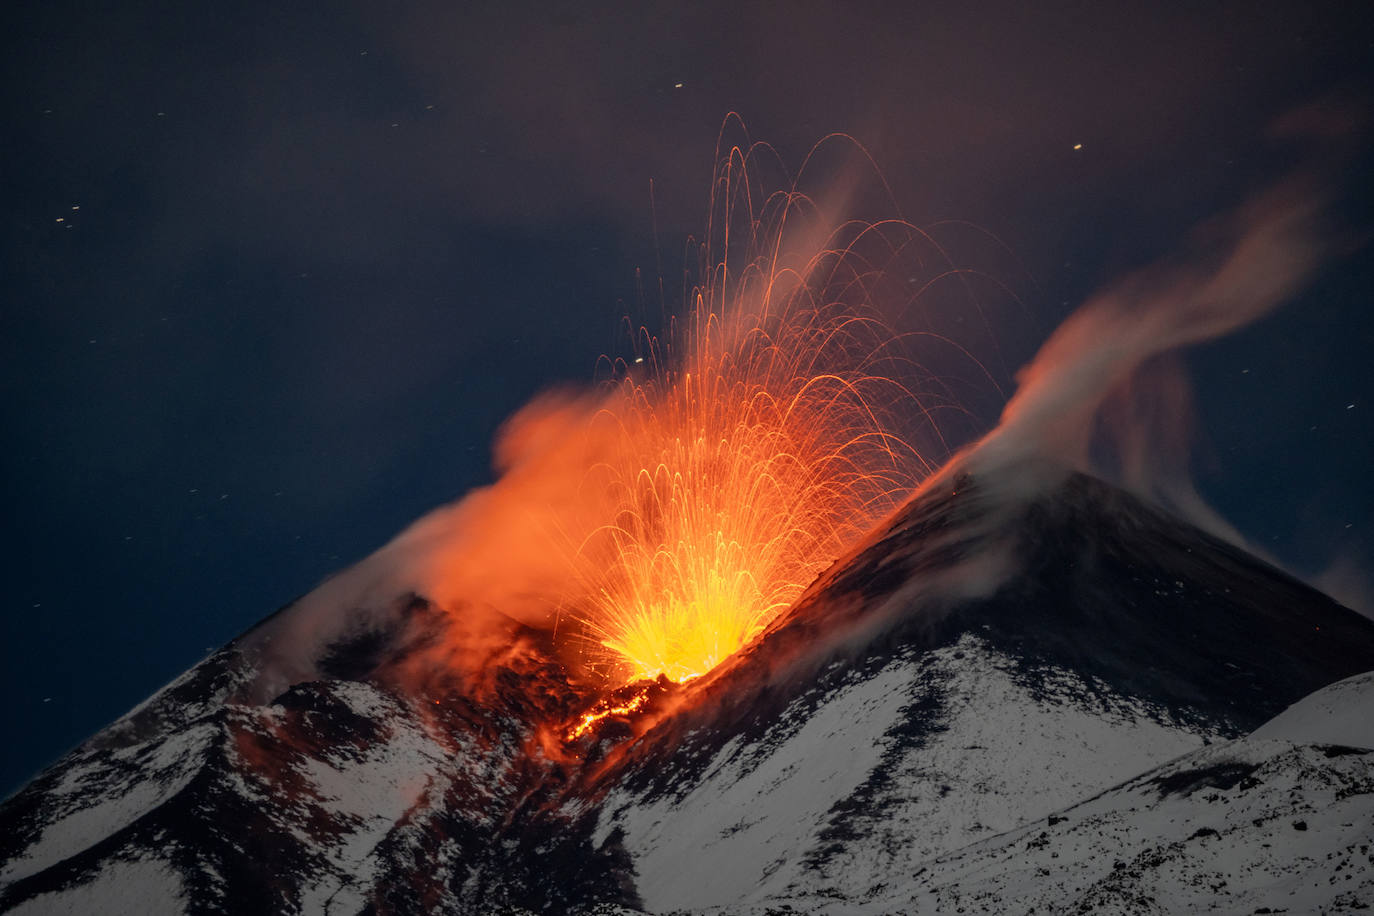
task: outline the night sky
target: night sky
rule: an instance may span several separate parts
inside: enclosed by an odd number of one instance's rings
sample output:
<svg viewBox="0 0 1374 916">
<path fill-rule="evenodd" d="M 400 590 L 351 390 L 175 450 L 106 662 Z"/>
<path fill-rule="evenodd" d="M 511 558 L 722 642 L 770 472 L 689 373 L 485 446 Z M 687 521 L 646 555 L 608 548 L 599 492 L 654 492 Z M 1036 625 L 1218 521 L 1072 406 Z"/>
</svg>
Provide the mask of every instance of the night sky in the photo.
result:
<svg viewBox="0 0 1374 916">
<path fill-rule="evenodd" d="M 641 312 L 661 264 L 670 303 L 679 295 L 685 238 L 703 229 L 716 135 L 730 110 L 795 165 L 825 133 L 844 130 L 866 144 L 912 223 L 964 220 L 1000 238 L 1014 255 L 998 263 L 1024 306 L 999 332 L 998 358 L 1013 370 L 1094 289 L 1173 250 L 1188 230 L 1319 154 L 1270 135 L 1276 117 L 1314 103 L 1366 109 L 1374 86 L 1374 36 L 1355 3 L 1103 4 L 655 4 L 532 6 L 502 4 L 54 3 L 9 5 L 4 13 L 3 262 L 0 266 L 0 371 L 6 523 L 1 792 L 7 792 L 204 655 L 383 542 L 424 512 L 490 480 L 489 442 L 502 419 L 550 384 L 592 382 L 598 355 L 617 351 L 619 318 Z M 1204 495 L 1254 543 L 1309 579 L 1333 570 L 1350 602 L 1374 564 L 1374 323 L 1371 249 L 1353 241 L 1286 308 L 1237 334 L 1188 353 L 1200 418 L 1193 467 Z M 1346 139 L 1332 216 L 1349 240 L 1372 231 L 1369 142 Z M 996 420 L 996 403 L 972 405 L 984 427 Z"/>
</svg>

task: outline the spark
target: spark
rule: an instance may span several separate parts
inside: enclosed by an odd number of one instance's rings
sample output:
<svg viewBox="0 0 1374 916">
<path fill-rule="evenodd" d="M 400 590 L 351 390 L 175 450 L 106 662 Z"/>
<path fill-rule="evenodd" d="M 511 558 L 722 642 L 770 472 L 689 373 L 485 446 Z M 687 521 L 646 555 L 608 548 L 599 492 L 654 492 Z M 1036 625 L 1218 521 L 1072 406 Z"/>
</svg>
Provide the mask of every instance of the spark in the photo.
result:
<svg viewBox="0 0 1374 916">
<path fill-rule="evenodd" d="M 744 182 L 737 163 L 716 189 L 728 199 L 713 218 L 758 229 L 743 263 L 703 255 L 704 283 L 691 294 L 691 307 L 663 341 L 642 331 L 652 356 L 649 378 L 617 377 L 587 434 L 604 445 L 604 458 L 585 474 L 583 489 L 605 497 L 604 522 L 575 547 L 573 563 L 583 599 L 571 611 L 589 634 L 594 664 L 624 683 L 663 676 L 679 683 L 702 675 L 758 637 L 844 549 L 896 506 L 915 483 L 921 458 L 884 423 L 884 404 L 914 399 L 912 393 L 880 372 L 893 338 L 863 299 L 868 261 L 855 255 L 856 237 L 835 233 L 817 250 L 794 249 L 783 229 L 799 205 L 797 193 L 775 195 L 760 214 L 735 212 Z M 846 230 L 871 243 L 877 235 L 848 223 Z"/>
<path fill-rule="evenodd" d="M 696 355 L 683 370 L 664 370 L 641 384 L 625 378 L 598 422 L 613 445 L 610 456 L 591 474 L 594 486 L 611 495 L 612 519 L 579 550 L 595 608 L 585 619 L 631 680 L 661 676 L 680 682 L 703 674 L 759 635 L 876 515 L 894 507 L 894 492 L 907 492 L 897 446 L 873 419 L 876 410 L 862 391 L 876 382 L 859 374 L 808 373 L 809 364 L 823 358 L 816 348 L 842 336 L 840 320 L 815 322 L 814 314 L 770 330 L 760 321 L 733 344 L 718 315 L 701 305 L 691 321 Z"/>
</svg>

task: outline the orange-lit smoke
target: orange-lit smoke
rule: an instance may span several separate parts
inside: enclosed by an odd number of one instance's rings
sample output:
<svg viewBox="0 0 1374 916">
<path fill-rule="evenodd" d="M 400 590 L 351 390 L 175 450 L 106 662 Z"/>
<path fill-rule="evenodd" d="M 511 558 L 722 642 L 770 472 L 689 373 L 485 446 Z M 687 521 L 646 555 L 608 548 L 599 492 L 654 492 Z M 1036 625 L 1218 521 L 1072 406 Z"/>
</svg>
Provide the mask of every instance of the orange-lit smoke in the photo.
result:
<svg viewBox="0 0 1374 916">
<path fill-rule="evenodd" d="M 694 286 L 684 290 L 685 309 L 657 333 L 640 328 L 628 356 L 616 360 L 594 391 L 547 393 L 516 413 L 498 434 L 494 457 L 497 481 L 418 521 L 386 547 L 303 600 L 282 642 L 319 639 L 342 626 L 328 609 L 344 604 L 367 608 L 406 590 L 431 598 L 454 618 L 452 645 L 441 646 L 444 664 L 475 677 L 511 637 L 511 622 L 550 631 L 575 672 L 620 684 L 661 675 L 679 682 L 705 673 L 761 633 L 833 561 L 897 506 L 948 451 L 939 431 L 946 415 L 959 415 L 958 396 L 912 358 L 913 351 L 879 317 L 911 306 L 953 272 L 938 244 L 903 220 L 839 222 L 788 177 L 780 191 L 767 192 L 755 169 L 763 146 L 744 144 L 719 154 L 706 240 L 696 248 Z M 982 368 L 949 338 L 929 331 L 919 339 L 966 365 Z"/>
<path fill-rule="evenodd" d="M 572 560 L 581 594 L 567 608 L 584 631 L 588 662 L 619 681 L 666 676 L 680 682 L 705 673 L 761 633 L 840 553 L 908 495 L 924 465 L 909 444 L 894 432 L 888 418 L 894 404 L 919 417 L 924 403 L 894 378 L 905 367 L 870 299 L 870 276 L 907 236 L 894 225 L 847 224 L 818 238 L 815 204 L 790 189 L 753 202 L 746 154 L 736 149 L 721 160 L 713 198 L 711 240 L 702 250 L 701 281 L 689 297 L 690 307 L 661 339 L 642 333 L 639 362 L 622 363 L 586 434 L 603 447 L 603 459 L 588 468 L 579 485 L 606 512 L 602 521 L 573 544 Z"/>
<path fill-rule="evenodd" d="M 919 233 L 906 223 L 836 223 L 792 185 L 766 194 L 752 170 L 756 146 L 719 156 L 706 241 L 697 251 L 696 284 L 683 295 L 687 306 L 659 333 L 637 331 L 631 357 L 608 361 L 609 375 L 593 395 L 547 395 L 519 412 L 503 430 L 497 445 L 498 483 L 464 500 L 461 542 L 449 546 L 427 592 L 453 608 L 484 606 L 544 627 L 553 620 L 560 642 L 579 666 L 617 683 L 661 676 L 680 682 L 704 673 L 753 639 L 853 542 L 905 498 L 929 467 L 910 442 L 939 442 L 933 416 L 954 400 L 923 376 L 879 317 L 875 292 L 896 259 L 914 251 Z"/>
<path fill-rule="evenodd" d="M 350 629 L 371 629 L 397 595 L 410 591 L 433 599 L 455 622 L 438 661 L 461 677 L 479 678 L 494 658 L 539 653 L 520 626 L 551 632 L 576 676 L 590 672 L 617 684 L 662 675 L 679 682 L 703 674 L 758 636 L 832 562 L 899 504 L 934 467 L 914 445 L 941 461 L 948 451 L 939 429 L 961 409 L 938 369 L 917 366 L 877 315 L 900 313 L 944 279 L 967 280 L 928 236 L 903 221 L 837 223 L 792 183 L 770 195 L 750 173 L 758 146 L 718 154 L 709 225 L 684 313 L 658 334 L 640 330 L 631 357 L 617 360 L 597 391 L 546 393 L 512 416 L 496 439 L 496 482 L 427 515 L 371 557 L 329 580 L 256 636 L 252 648 L 265 658 L 262 697 L 311 674 L 302 644 L 323 647 Z M 1261 316 L 1297 289 L 1331 244 L 1321 233 L 1321 187 L 1296 179 L 1206 227 L 1206 250 L 1144 271 L 1091 300 L 1059 328 L 1025 370 L 997 428 L 952 465 L 971 465 L 983 490 L 1037 491 L 1045 484 L 1034 468 L 1092 467 L 1090 450 L 1106 409 L 1120 409 L 1123 482 L 1148 490 L 1159 420 L 1174 430 L 1188 393 L 1179 369 L 1161 358 L 1179 348 L 1221 335 Z M 644 702 L 642 692 L 626 700 L 618 693 L 571 727 L 575 738 L 604 717 L 630 714 Z M 1009 565 L 985 557 L 959 572 L 980 595 L 995 586 Z M 927 330 L 920 341 L 940 346 L 974 377 L 990 378 L 952 335 Z M 1207 511 L 1185 480 L 1163 496 L 1205 524 Z M 911 284 L 893 294 L 892 278 Z M 1133 447 L 1131 436 L 1153 429 Z"/>
</svg>

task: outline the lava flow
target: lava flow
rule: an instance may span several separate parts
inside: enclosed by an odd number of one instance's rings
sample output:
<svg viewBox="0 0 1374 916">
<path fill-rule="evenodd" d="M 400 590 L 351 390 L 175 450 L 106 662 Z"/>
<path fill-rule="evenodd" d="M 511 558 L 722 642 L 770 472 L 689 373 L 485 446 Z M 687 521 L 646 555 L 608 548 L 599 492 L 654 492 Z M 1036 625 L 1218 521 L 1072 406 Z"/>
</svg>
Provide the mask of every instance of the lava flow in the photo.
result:
<svg viewBox="0 0 1374 916">
<path fill-rule="evenodd" d="M 581 486 L 606 498 L 604 522 L 573 547 L 573 564 L 582 599 L 568 610 L 582 625 L 589 665 L 620 684 L 663 676 L 680 683 L 704 674 L 759 635 L 842 551 L 909 493 L 924 462 L 884 419 L 897 402 L 917 414 L 923 403 L 893 378 L 902 364 L 893 337 L 868 301 L 875 260 L 901 248 L 888 231 L 895 225 L 848 223 L 807 247 L 815 207 L 793 189 L 767 197 L 756 213 L 747 174 L 748 155 L 736 149 L 719 161 L 708 239 L 723 239 L 725 254 L 714 256 L 709 243 L 702 248 L 701 283 L 686 297 L 691 306 L 661 339 L 641 332 L 638 360 L 620 363 L 589 433 L 604 448 Z M 596 718 L 576 726 L 578 735 Z"/>
<path fill-rule="evenodd" d="M 627 715 L 640 709 L 648 698 L 647 692 L 636 695 L 631 701 L 620 705 L 604 708 L 598 708 L 583 714 L 576 725 L 568 733 L 568 740 L 576 740 L 591 729 L 595 723 L 610 716 Z"/>
</svg>

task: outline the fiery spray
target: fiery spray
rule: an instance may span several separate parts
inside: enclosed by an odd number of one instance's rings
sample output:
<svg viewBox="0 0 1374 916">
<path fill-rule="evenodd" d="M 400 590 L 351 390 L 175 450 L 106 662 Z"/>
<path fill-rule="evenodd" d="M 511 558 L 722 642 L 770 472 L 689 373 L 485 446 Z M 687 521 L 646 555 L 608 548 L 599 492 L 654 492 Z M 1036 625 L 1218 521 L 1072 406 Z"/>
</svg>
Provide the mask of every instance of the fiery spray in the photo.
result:
<svg viewBox="0 0 1374 916">
<path fill-rule="evenodd" d="M 963 287 L 970 273 L 951 269 L 942 249 L 927 234 L 900 220 L 836 223 L 788 177 L 767 194 L 757 177 L 761 146 L 744 146 L 719 157 L 707 235 L 688 260 L 697 273 L 684 284 L 684 310 L 658 333 L 637 332 L 630 357 L 611 362 L 602 386 L 593 393 L 549 393 L 537 398 L 506 421 L 494 445 L 495 482 L 424 518 L 336 586 L 380 595 L 403 587 L 432 598 L 456 623 L 441 647 L 445 668 L 480 680 L 491 656 L 509 642 L 512 625 L 549 632 L 564 661 L 610 688 L 660 676 L 680 682 L 703 674 L 758 636 L 827 567 L 906 497 L 932 466 L 921 454 L 948 455 L 941 431 L 954 418 L 968 419 L 947 379 L 982 368 L 953 338 L 963 327 L 939 329 L 913 313 L 945 278 Z M 922 334 L 899 340 L 880 315 L 918 318 Z"/>
<path fill-rule="evenodd" d="M 886 419 L 898 402 L 910 416 L 929 417 L 930 404 L 894 379 L 903 362 L 871 302 L 874 278 L 909 238 L 906 224 L 846 224 L 815 242 L 815 205 L 793 189 L 768 196 L 755 212 L 746 154 L 737 149 L 719 160 L 708 242 L 701 250 L 702 281 L 689 294 L 690 309 L 661 339 L 642 333 L 639 359 L 618 365 L 607 399 L 591 421 L 589 435 L 602 446 L 601 458 L 582 479 L 582 487 L 606 501 L 605 520 L 574 546 L 574 565 L 583 596 L 571 612 L 585 625 L 593 666 L 625 681 L 662 676 L 680 682 L 703 674 L 758 636 L 843 550 L 909 493 L 925 464 Z M 716 257 L 711 242 L 725 246 Z"/>
<path fill-rule="evenodd" d="M 735 332 L 701 300 L 690 320 L 695 353 L 682 370 L 658 368 L 648 380 L 622 379 L 612 401 L 595 419 L 615 442 L 608 459 L 588 473 L 588 484 L 609 494 L 614 516 L 578 548 L 578 568 L 591 587 L 590 607 L 582 613 L 601 645 L 615 653 L 634 679 L 665 675 L 679 681 L 704 673 L 760 633 L 858 533 L 891 508 L 894 495 L 907 492 L 908 478 L 902 446 L 884 431 L 866 392 L 882 380 L 862 373 L 817 372 L 814 364 L 824 347 L 841 345 L 843 325 L 795 314 L 770 331 L 762 320 Z"/>
</svg>

